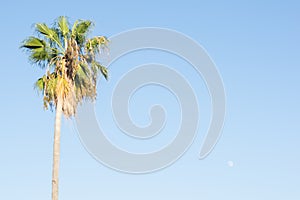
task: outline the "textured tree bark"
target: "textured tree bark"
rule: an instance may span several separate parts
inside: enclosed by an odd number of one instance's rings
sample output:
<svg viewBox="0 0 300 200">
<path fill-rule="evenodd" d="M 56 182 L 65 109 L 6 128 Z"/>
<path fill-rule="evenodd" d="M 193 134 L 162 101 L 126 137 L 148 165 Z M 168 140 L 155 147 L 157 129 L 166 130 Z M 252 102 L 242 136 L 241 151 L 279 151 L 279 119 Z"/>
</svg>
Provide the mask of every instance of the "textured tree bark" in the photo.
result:
<svg viewBox="0 0 300 200">
<path fill-rule="evenodd" d="M 52 200 L 58 200 L 58 182 L 59 170 L 60 152 L 60 133 L 62 114 L 62 104 L 61 100 L 58 100 L 56 107 L 55 126 L 54 135 L 53 154 L 53 159 L 52 178 Z"/>
</svg>

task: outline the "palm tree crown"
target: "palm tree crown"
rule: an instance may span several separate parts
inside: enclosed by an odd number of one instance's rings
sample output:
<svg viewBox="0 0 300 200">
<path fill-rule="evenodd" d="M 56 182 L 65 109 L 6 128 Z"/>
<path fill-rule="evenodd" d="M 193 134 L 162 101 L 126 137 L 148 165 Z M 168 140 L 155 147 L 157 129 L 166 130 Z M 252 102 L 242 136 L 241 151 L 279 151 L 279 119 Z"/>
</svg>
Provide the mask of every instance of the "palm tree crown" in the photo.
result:
<svg viewBox="0 0 300 200">
<path fill-rule="evenodd" d="M 23 41 L 21 48 L 26 49 L 29 53 L 29 60 L 46 70 L 45 75 L 36 81 L 35 86 L 39 91 L 43 92 L 44 108 L 53 107 L 57 107 L 58 101 L 61 101 L 63 114 L 67 117 L 73 116 L 76 112 L 78 104 L 84 99 L 95 100 L 96 96 L 96 89 L 97 79 L 99 72 L 107 79 L 108 73 L 106 68 L 96 61 L 96 55 L 100 53 L 107 45 L 108 41 L 106 37 L 102 36 L 98 36 L 91 38 L 87 38 L 87 36 L 93 26 L 92 22 L 88 20 L 78 20 L 73 24 L 72 29 L 66 17 L 60 16 L 55 22 L 52 28 L 43 23 L 38 23 L 34 25 L 37 32 L 38 37 L 32 36 Z"/>
</svg>

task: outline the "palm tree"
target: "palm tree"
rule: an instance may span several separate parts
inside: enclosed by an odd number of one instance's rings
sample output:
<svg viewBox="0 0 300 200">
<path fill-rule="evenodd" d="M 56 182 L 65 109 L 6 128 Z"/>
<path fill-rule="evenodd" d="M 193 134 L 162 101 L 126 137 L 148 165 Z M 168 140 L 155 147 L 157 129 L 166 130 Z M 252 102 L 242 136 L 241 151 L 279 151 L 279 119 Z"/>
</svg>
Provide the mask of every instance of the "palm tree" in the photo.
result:
<svg viewBox="0 0 300 200">
<path fill-rule="evenodd" d="M 37 37 L 31 36 L 22 42 L 21 48 L 25 49 L 29 54 L 29 61 L 45 70 L 45 74 L 35 82 L 35 88 L 43 93 L 43 100 L 45 109 L 54 108 L 56 112 L 55 120 L 54 135 L 52 181 L 52 200 L 58 200 L 58 178 L 60 154 L 60 130 L 62 115 L 69 118 L 76 114 L 77 106 L 84 100 L 89 100 L 94 101 L 96 97 L 96 87 L 99 70 L 106 80 L 108 73 L 106 68 L 96 61 L 96 55 L 102 53 L 108 42 L 107 38 L 103 36 L 97 36 L 89 39 L 87 36 L 93 26 L 92 22 L 88 20 L 77 20 L 71 27 L 66 17 L 62 16 L 56 20 L 52 27 L 48 27 L 45 23 L 36 23 L 35 28 L 37 33 Z"/>
</svg>

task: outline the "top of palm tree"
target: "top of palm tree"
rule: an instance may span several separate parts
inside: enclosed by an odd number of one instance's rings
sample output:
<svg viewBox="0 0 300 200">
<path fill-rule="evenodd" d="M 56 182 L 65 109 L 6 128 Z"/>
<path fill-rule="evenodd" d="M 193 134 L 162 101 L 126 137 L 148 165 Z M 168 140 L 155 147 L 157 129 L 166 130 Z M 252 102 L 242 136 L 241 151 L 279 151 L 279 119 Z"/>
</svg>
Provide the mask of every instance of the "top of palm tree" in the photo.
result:
<svg viewBox="0 0 300 200">
<path fill-rule="evenodd" d="M 98 36 L 90 38 L 87 37 L 94 24 L 88 20 L 78 20 L 71 26 L 68 20 L 64 15 L 55 20 L 54 26 L 50 27 L 43 23 L 36 23 L 35 28 L 38 36 L 30 36 L 22 42 L 21 48 L 25 49 L 29 54 L 29 60 L 43 69 L 45 69 L 45 75 L 37 80 L 34 87 L 43 93 L 44 108 L 52 107 L 56 107 L 58 101 L 61 101 L 64 115 L 68 117 L 72 116 L 76 113 L 77 105 L 85 99 L 95 100 L 96 96 L 96 87 L 99 71 L 107 80 L 108 76 L 107 69 L 96 60 L 96 55 L 102 53 L 102 49 L 107 47 L 108 41 L 106 37 L 102 36 Z"/>
</svg>

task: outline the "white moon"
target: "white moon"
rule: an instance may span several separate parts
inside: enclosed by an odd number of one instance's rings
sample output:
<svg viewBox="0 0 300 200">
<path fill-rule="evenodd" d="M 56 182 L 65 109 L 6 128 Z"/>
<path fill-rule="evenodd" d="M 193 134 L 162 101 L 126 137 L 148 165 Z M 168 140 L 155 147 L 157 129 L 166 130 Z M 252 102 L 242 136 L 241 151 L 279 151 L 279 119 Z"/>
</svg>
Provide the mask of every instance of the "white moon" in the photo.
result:
<svg viewBox="0 0 300 200">
<path fill-rule="evenodd" d="M 228 161 L 227 164 L 229 167 L 233 167 L 234 166 L 234 162 L 232 161 Z"/>
</svg>

